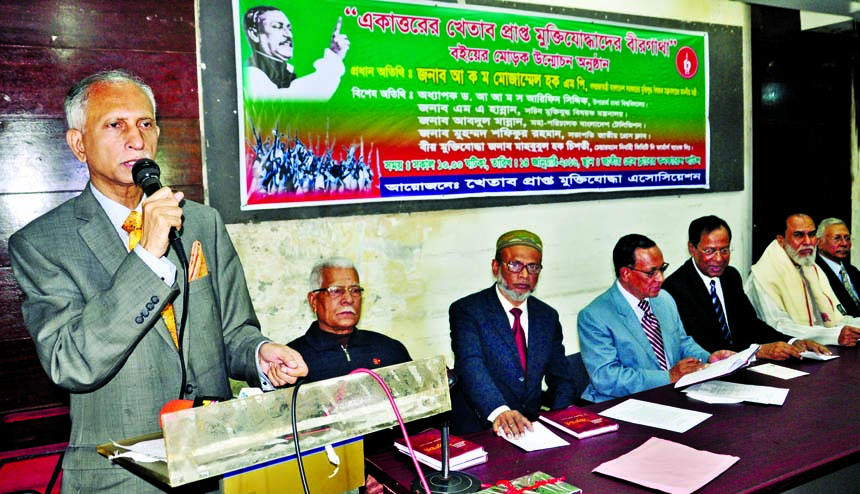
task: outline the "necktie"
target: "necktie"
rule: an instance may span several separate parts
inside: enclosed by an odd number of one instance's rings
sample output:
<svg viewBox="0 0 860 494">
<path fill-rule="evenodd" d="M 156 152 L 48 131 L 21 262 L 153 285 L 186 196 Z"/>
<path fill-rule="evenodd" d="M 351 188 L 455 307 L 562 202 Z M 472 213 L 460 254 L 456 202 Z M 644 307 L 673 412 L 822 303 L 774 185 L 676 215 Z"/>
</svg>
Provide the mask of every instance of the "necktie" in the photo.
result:
<svg viewBox="0 0 860 494">
<path fill-rule="evenodd" d="M 136 211 L 131 211 L 122 226 L 123 230 L 129 233 L 129 240 L 128 248 L 131 252 L 138 243 L 141 237 L 142 231 L 142 214 Z M 178 338 L 174 312 L 172 304 L 168 304 L 162 311 L 161 314 L 175 344 L 178 349 Z"/>
<path fill-rule="evenodd" d="M 716 292 L 715 284 L 715 280 L 710 280 L 710 294 L 717 318 L 718 324 L 720 326 L 722 334 L 726 341 L 730 344 L 732 343 L 732 338 L 721 303 Z"/>
<path fill-rule="evenodd" d="M 523 370 L 526 370 L 527 366 L 527 348 L 525 334 L 521 322 L 521 318 L 522 310 L 519 308 L 513 308 L 509 311 L 514 315 L 514 320 L 512 329 L 513 331 Z"/>
<path fill-rule="evenodd" d="M 840 277 L 846 290 L 853 301 L 858 308 L 860 308 L 860 301 L 857 296 L 852 286 L 849 278 L 847 272 L 844 267 L 840 265 Z"/>
<path fill-rule="evenodd" d="M 667 360 L 665 354 L 661 330 L 658 320 L 651 310 L 648 299 L 641 299 L 638 306 L 645 312 L 641 322 L 644 330 L 654 352 L 663 370 L 668 370 Z"/>
</svg>

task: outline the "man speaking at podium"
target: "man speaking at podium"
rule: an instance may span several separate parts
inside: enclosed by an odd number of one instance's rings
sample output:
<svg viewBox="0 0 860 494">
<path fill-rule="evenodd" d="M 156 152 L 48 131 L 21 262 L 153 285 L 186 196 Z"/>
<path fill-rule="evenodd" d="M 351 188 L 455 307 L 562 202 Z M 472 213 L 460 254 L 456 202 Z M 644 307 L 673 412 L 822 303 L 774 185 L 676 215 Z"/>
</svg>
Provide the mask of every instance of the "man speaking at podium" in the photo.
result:
<svg viewBox="0 0 860 494">
<path fill-rule="evenodd" d="M 86 164 L 91 178 L 81 194 L 30 223 L 12 236 L 9 242 L 13 270 L 25 296 L 22 313 L 35 344 L 42 364 L 53 382 L 70 392 L 72 432 L 64 460 L 63 492 L 161 493 L 167 487 L 144 479 L 98 455 L 96 445 L 159 431 L 159 411 L 166 402 L 181 396 L 187 399 L 203 396 L 231 397 L 228 376 L 255 385 L 283 385 L 308 372 L 302 356 L 288 347 L 268 341 L 261 333 L 244 278 L 243 269 L 223 223 L 215 209 L 182 199 L 183 195 L 164 186 L 148 197 L 132 178 L 132 165 L 140 159 L 155 157 L 159 133 L 152 90 L 139 79 L 119 70 L 90 75 L 75 85 L 66 96 L 65 107 L 69 128 L 65 138 L 75 157 Z M 186 274 L 167 239 L 171 227 L 180 232 L 192 269 Z M 218 490 L 218 481 L 186 486 L 180 492 Z M 182 304 L 186 275 L 190 283 L 188 304 Z M 186 327 L 176 332 L 187 309 Z"/>
</svg>

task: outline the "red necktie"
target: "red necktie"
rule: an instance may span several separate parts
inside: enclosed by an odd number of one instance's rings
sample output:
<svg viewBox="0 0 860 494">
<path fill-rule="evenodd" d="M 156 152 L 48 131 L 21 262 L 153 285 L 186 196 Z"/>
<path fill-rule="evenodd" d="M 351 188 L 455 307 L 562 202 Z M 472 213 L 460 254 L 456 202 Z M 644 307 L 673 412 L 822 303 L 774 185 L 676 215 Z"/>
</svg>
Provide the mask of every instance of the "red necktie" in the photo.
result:
<svg viewBox="0 0 860 494">
<path fill-rule="evenodd" d="M 525 334 L 521 322 L 521 318 L 522 310 L 519 308 L 513 308 L 509 311 L 514 315 L 514 320 L 512 329 L 513 331 L 523 370 L 526 370 L 527 366 L 527 347 Z"/>
</svg>

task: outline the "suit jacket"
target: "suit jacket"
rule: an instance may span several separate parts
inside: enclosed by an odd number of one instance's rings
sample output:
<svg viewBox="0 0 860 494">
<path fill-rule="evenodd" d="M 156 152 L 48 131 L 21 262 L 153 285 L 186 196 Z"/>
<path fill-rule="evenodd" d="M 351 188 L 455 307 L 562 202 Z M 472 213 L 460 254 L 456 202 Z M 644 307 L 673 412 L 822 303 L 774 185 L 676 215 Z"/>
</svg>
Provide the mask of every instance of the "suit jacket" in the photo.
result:
<svg viewBox="0 0 860 494">
<path fill-rule="evenodd" d="M 761 344 L 779 341 L 787 342 L 792 338 L 778 331 L 759 319 L 744 291 L 741 276 L 735 268 L 728 266 L 720 278 L 724 299 L 724 308 L 732 338 L 732 345 L 726 341 L 719 326 L 709 290 L 704 284 L 691 258 L 666 279 L 662 287 L 671 294 L 675 301 L 686 332 L 703 348 L 709 352 L 726 349 L 738 352 L 746 349 L 752 344 Z"/>
<path fill-rule="evenodd" d="M 837 297 L 842 307 L 845 311 L 845 315 L 849 315 L 855 317 L 860 317 L 860 307 L 853 300 L 846 289 L 841 279 L 823 259 L 820 254 L 816 254 L 816 262 L 825 274 L 833 291 Z M 854 266 L 846 262 L 842 263 L 848 275 L 855 290 L 860 290 L 860 271 Z"/>
<path fill-rule="evenodd" d="M 621 292 L 616 282 L 581 311 L 578 316 L 578 331 L 582 358 L 590 378 L 590 384 L 581 397 L 587 400 L 599 402 L 668 384 L 670 379 L 668 370 L 662 370 L 655 354 L 636 314 Z M 660 323 L 668 366 L 672 368 L 681 358 L 694 357 L 706 362 L 710 354 L 696 343 L 685 331 L 673 299 L 667 292 L 662 291 L 655 297 L 650 299 L 651 308 Z"/>
<path fill-rule="evenodd" d="M 172 249 L 168 256 L 178 268 L 176 283 L 169 287 L 134 253 L 129 253 L 88 186 L 83 193 L 28 224 L 9 239 L 10 253 L 15 275 L 24 293 L 23 313 L 27 327 L 35 342 L 40 360 L 52 381 L 70 392 L 71 437 L 64 461 L 64 486 L 84 481 L 84 491 L 110 490 L 127 493 L 161 491 L 97 454 L 95 445 L 158 431 L 159 410 L 169 400 L 178 398 L 181 379 L 179 354 L 159 313 L 168 302 L 173 302 L 178 325 L 184 307 L 180 293 L 185 275 Z M 209 207 L 185 201 L 182 240 L 187 251 L 195 240 L 200 240 L 210 274 L 189 284 L 190 307 L 183 339 L 187 376 L 186 397 L 205 396 L 231 397 L 228 376 L 257 384 L 256 347 L 264 341 L 247 289 L 242 267 L 219 214 Z M 108 484 L 114 476 L 126 483 L 119 485 Z"/>
<path fill-rule="evenodd" d="M 536 419 L 540 409 L 542 382 L 545 378 L 553 409 L 570 405 L 574 399 L 574 385 L 569 361 L 565 357 L 562 329 L 557 311 L 533 296 L 528 297 L 528 353 L 527 372 L 523 372 L 510 322 L 493 286 L 455 301 L 449 308 L 450 327 L 455 370 L 459 381 L 457 385 L 479 420 L 480 429 L 492 426 L 487 418 L 492 411 L 503 405 L 518 411 L 531 420 Z M 454 410 L 455 421 L 464 415 L 461 411 Z M 462 433 L 468 429 L 458 425 L 458 431 Z"/>
</svg>

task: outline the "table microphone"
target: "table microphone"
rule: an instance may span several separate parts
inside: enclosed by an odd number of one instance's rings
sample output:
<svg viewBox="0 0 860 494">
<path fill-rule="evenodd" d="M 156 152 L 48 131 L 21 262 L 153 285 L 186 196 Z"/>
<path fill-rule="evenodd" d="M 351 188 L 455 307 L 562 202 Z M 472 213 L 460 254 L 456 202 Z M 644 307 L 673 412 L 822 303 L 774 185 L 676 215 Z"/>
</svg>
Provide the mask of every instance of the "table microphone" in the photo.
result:
<svg viewBox="0 0 860 494">
<path fill-rule="evenodd" d="M 481 488 L 481 481 L 476 477 L 468 473 L 450 470 L 449 461 L 449 433 L 450 419 L 446 415 L 441 424 L 441 457 L 442 471 L 435 471 L 424 476 L 431 492 L 425 493 L 419 478 L 414 479 L 411 486 L 412 492 L 424 494 L 451 494 L 472 493 L 478 492 Z M 448 381 L 449 390 L 455 386 L 458 380 L 456 376 L 450 369 L 446 369 Z"/>
</svg>

